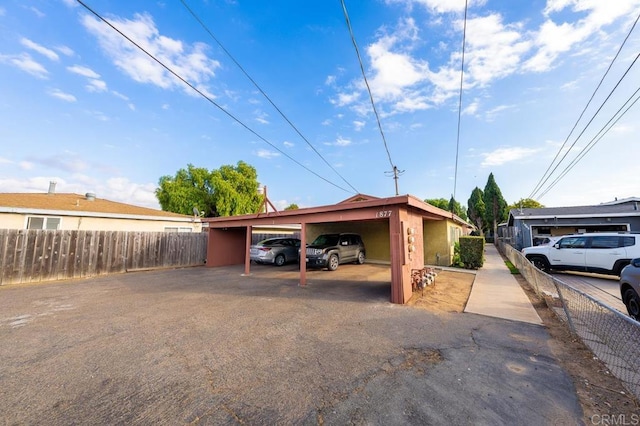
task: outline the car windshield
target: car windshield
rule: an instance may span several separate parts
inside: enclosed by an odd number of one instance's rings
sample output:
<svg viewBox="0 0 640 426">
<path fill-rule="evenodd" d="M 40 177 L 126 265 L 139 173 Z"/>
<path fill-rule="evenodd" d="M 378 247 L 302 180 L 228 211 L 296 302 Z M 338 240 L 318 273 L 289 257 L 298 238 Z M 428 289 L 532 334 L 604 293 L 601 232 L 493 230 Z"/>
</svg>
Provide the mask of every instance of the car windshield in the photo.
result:
<svg viewBox="0 0 640 426">
<path fill-rule="evenodd" d="M 333 246 L 338 244 L 339 236 L 340 235 L 334 234 L 329 234 L 327 235 L 321 235 L 316 238 L 313 242 L 312 245 L 329 245 Z"/>
</svg>

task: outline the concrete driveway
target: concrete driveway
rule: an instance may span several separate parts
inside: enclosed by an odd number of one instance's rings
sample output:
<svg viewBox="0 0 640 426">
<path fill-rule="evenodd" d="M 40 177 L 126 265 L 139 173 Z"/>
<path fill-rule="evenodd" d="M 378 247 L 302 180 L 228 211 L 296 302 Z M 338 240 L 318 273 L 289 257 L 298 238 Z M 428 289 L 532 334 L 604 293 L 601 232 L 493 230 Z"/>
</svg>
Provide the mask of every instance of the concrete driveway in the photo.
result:
<svg viewBox="0 0 640 426">
<path fill-rule="evenodd" d="M 551 339 L 544 327 L 472 314 L 443 314 L 389 303 L 388 267 L 372 265 L 341 265 L 337 272 L 313 271 L 305 288 L 298 287 L 295 267 L 242 276 L 243 267 L 199 268 L 133 273 L 80 281 L 0 288 L 0 424 L 208 424 L 581 424 L 583 415 L 571 380 L 552 356 Z"/>
</svg>

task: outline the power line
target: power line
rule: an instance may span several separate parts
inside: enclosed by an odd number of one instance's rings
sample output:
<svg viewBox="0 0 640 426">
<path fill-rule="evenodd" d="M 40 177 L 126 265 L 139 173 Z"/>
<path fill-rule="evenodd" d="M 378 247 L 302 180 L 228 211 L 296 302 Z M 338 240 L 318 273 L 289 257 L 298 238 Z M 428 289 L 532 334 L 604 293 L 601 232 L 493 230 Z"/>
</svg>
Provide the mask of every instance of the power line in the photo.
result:
<svg viewBox="0 0 640 426">
<path fill-rule="evenodd" d="M 622 76 L 594 114 L 578 136 L 573 143 L 565 153 L 561 159 L 556 165 L 552 171 L 547 177 L 543 183 L 543 186 L 557 169 L 562 162 L 573 148 L 599 113 L 618 87 L 639 58 L 640 54 L 638 54 Z"/>
<path fill-rule="evenodd" d="M 465 54 L 466 36 L 467 17 L 468 5 L 468 1 L 466 0 L 465 1 L 464 21 L 463 28 L 462 53 L 460 79 L 459 105 L 458 110 L 457 134 L 456 145 L 455 167 L 454 174 L 454 188 L 453 192 L 452 197 L 455 201 L 456 190 L 457 186 L 457 177 L 458 165 L 459 151 L 460 133 L 461 123 L 462 101 L 463 89 L 464 67 Z"/>
<path fill-rule="evenodd" d="M 353 32 L 346 6 L 345 1 L 341 0 L 344 15 L 351 39 L 356 52 L 356 54 L 367 90 L 372 107 L 383 142 L 396 183 L 396 195 L 398 195 L 397 179 L 398 177 L 397 172 L 397 168 L 393 163 L 382 127 L 378 112 L 377 111 L 373 97 L 364 68 L 363 62 Z"/>
<path fill-rule="evenodd" d="M 639 14 L 623 41 L 618 50 L 598 84 L 574 125 L 565 140 L 547 169 L 531 193 L 528 198 L 533 198 L 537 192 L 541 190 L 543 185 L 546 183 L 555 170 L 566 156 L 568 152 L 563 157 L 550 174 L 549 171 L 554 164 L 560 154 L 579 123 L 601 85 L 611 69 L 613 65 L 634 29 L 637 23 L 640 18 L 640 14 Z"/>
<path fill-rule="evenodd" d="M 359 191 L 344 178 L 317 150 L 299 130 L 270 98 L 234 57 L 222 44 L 209 28 L 189 6 L 185 0 L 180 1 L 193 17 L 219 46 L 224 52 L 236 65 L 258 90 L 262 94 L 281 116 L 295 131 L 318 156 L 349 186 L 353 189 L 354 192 L 358 193 Z"/>
<path fill-rule="evenodd" d="M 548 187 L 544 192 L 540 194 L 539 198 L 541 198 L 545 195 L 586 155 L 615 125 L 640 99 L 640 96 L 636 96 L 640 92 L 640 88 L 638 88 L 617 111 L 614 115 L 601 129 L 582 150 L 553 182 Z M 622 109 L 629 103 L 631 104 L 621 113 Z M 635 100 L 631 101 L 635 96 Z"/>
<path fill-rule="evenodd" d="M 321 176 L 298 161 L 266 139 L 225 109 L 170 68 L 122 32 L 116 27 L 87 5 L 81 0 L 75 0 L 81 5 L 100 20 L 106 24 L 154 61 L 197 93 L 229 117 L 248 131 L 303 168 L 317 177 L 339 189 L 349 193 L 350 191 L 336 184 Z"/>
</svg>

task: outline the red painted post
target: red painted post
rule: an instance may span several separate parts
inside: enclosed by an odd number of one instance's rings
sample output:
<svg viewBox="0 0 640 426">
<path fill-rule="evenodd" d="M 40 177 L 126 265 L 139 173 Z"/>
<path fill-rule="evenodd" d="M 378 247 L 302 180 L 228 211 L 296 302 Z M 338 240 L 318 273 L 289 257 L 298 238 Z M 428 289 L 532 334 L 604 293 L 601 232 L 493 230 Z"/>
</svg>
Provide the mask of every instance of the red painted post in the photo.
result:
<svg viewBox="0 0 640 426">
<path fill-rule="evenodd" d="M 252 226 L 250 225 L 246 227 L 246 231 L 245 254 L 245 267 L 243 276 L 244 275 L 250 275 L 250 248 L 252 240 Z"/>
<path fill-rule="evenodd" d="M 300 238 L 301 242 L 300 251 L 300 260 L 299 258 L 300 266 L 300 281 L 299 286 L 306 286 L 306 224 L 301 222 L 301 233 Z"/>
</svg>

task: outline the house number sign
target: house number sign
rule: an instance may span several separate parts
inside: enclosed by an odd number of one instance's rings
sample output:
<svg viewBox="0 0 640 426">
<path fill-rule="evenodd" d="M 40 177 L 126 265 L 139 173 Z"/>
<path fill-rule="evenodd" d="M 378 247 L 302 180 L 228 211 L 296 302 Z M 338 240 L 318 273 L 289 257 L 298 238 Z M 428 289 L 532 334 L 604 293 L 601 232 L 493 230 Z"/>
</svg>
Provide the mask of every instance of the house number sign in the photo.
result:
<svg viewBox="0 0 640 426">
<path fill-rule="evenodd" d="M 376 212 L 376 217 L 379 218 L 391 217 L 392 213 L 392 211 L 390 210 L 384 210 Z"/>
</svg>

